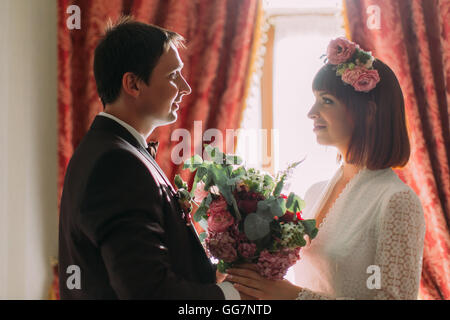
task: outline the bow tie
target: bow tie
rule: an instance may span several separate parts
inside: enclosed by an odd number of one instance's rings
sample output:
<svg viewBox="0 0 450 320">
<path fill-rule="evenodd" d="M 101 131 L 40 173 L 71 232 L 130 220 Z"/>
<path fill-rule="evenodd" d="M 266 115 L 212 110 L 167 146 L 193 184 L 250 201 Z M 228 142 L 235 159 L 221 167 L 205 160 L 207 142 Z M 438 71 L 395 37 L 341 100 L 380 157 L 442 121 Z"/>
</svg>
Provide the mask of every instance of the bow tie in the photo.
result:
<svg viewBox="0 0 450 320">
<path fill-rule="evenodd" d="M 151 141 L 147 143 L 149 144 L 148 145 L 147 150 L 154 159 L 156 158 L 157 148 L 158 150 L 159 142 L 157 141 Z"/>
</svg>

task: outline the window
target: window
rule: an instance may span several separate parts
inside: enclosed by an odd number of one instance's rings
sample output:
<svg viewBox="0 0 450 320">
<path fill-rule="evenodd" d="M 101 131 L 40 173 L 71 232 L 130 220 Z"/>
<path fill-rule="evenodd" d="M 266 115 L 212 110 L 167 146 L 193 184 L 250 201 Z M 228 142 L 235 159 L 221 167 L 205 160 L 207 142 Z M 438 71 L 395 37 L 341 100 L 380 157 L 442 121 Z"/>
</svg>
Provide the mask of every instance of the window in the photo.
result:
<svg viewBox="0 0 450 320">
<path fill-rule="evenodd" d="M 313 122 L 306 115 L 315 101 L 311 88 L 312 81 L 315 74 L 323 64 L 322 56 L 325 52 L 330 39 L 345 35 L 341 13 L 340 1 L 323 0 L 307 1 L 278 0 L 264 2 L 269 19 L 270 28 L 267 32 L 266 53 L 261 81 L 257 82 L 252 91 L 253 95 L 249 98 L 241 127 L 242 129 L 238 139 L 237 153 L 242 155 L 246 159 L 247 165 L 275 173 L 286 168 L 292 162 L 305 159 L 295 170 L 286 187 L 290 191 L 294 192 L 303 197 L 308 188 L 314 183 L 331 178 L 337 168 L 335 149 L 318 145 L 312 130 Z M 294 275 L 291 267 L 286 278 L 294 283 Z M 272 161 L 267 160 L 273 155 Z"/>
<path fill-rule="evenodd" d="M 311 1 L 301 1 L 278 0 L 274 1 L 264 1 L 271 28 L 265 33 L 268 38 L 265 49 L 266 57 L 262 78 L 253 89 L 245 110 L 236 152 L 246 159 L 247 165 L 275 173 L 286 168 L 289 163 L 304 159 L 303 163 L 298 166 L 290 180 L 289 190 L 303 196 L 307 189 L 316 182 L 329 179 L 337 168 L 335 149 L 317 145 L 312 128 L 312 121 L 306 116 L 314 101 L 311 85 L 314 75 L 323 64 L 323 55 L 330 39 L 344 35 L 343 24 L 341 14 L 340 1 L 321 0 Z M 272 164 L 267 158 L 272 155 Z M 269 129 L 266 132 L 260 129 Z M 266 65 L 270 60 L 270 66 Z M 265 84 L 269 79 L 269 85 Z M 273 91 L 269 95 L 267 91 Z M 267 146 L 271 141 L 271 146 Z"/>
</svg>

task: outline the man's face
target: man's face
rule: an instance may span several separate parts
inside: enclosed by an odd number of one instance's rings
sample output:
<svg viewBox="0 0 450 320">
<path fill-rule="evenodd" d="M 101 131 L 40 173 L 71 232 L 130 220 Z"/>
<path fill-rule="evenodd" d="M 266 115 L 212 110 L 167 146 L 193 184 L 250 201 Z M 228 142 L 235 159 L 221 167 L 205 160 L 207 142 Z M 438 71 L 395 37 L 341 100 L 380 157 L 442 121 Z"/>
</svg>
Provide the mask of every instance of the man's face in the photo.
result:
<svg viewBox="0 0 450 320">
<path fill-rule="evenodd" d="M 177 111 L 183 96 L 191 93 L 191 89 L 181 73 L 181 69 L 183 68 L 183 64 L 179 56 L 177 48 L 171 44 L 169 49 L 163 53 L 153 70 L 150 77 L 148 86 L 144 83 L 142 87 L 142 92 L 139 96 L 139 107 L 145 116 L 152 117 L 155 125 L 163 125 L 172 123 L 177 120 Z"/>
</svg>

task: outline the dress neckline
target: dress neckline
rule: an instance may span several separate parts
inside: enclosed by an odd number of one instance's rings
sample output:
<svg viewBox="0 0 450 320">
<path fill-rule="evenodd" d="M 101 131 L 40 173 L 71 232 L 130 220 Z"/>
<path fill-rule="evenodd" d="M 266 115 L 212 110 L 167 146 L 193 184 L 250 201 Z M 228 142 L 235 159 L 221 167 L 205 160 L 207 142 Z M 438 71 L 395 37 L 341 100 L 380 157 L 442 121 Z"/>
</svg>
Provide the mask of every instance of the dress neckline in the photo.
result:
<svg viewBox="0 0 450 320">
<path fill-rule="evenodd" d="M 324 217 L 318 227 L 319 231 L 325 224 L 339 202 L 342 201 L 343 196 L 351 190 L 353 186 L 356 182 L 367 170 L 366 168 L 362 168 L 353 176 L 341 191 L 331 206 L 325 214 Z M 321 211 L 325 203 L 328 199 L 332 190 L 336 184 L 341 177 L 343 173 L 343 166 L 341 166 L 325 188 L 318 202 L 314 211 L 313 219 L 316 219 L 318 215 Z"/>
</svg>

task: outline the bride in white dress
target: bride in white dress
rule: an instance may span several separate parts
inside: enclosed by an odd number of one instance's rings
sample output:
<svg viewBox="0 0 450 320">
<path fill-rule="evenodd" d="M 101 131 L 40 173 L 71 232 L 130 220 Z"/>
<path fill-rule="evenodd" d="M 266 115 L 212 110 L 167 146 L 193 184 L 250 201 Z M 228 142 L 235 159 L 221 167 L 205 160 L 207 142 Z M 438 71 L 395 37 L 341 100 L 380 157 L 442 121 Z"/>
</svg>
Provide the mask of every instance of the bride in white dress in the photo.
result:
<svg viewBox="0 0 450 320">
<path fill-rule="evenodd" d="M 410 148 L 406 126 L 403 97 L 397 78 L 388 66 L 360 50 L 357 45 L 343 38 L 332 40 L 328 48 L 328 63 L 318 71 L 313 82 L 313 90 L 316 100 L 307 116 L 314 121 L 314 130 L 319 144 L 337 147 L 342 165 L 330 180 L 318 183 L 309 188 L 305 196 L 307 206 L 302 214 L 304 219 L 315 219 L 319 230 L 317 237 L 301 250 L 301 258 L 295 266 L 295 285 L 285 280 L 276 281 L 264 279 L 251 267 L 228 269 L 229 278 L 244 297 L 263 299 L 417 299 L 422 265 L 422 258 L 425 224 L 421 204 L 416 194 L 398 178 L 391 168 L 404 166 L 409 159 Z"/>
</svg>

